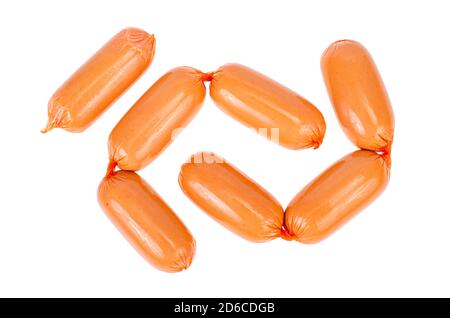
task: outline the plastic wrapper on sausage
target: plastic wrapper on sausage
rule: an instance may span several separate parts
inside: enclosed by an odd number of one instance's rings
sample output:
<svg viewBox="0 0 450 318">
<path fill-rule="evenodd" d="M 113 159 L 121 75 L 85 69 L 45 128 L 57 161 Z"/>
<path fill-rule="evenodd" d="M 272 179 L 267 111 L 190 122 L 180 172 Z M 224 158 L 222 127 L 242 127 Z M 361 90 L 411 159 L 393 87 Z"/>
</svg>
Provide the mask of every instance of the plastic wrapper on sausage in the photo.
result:
<svg viewBox="0 0 450 318">
<path fill-rule="evenodd" d="M 254 129 L 267 129 L 267 138 L 285 147 L 292 149 L 317 148 L 322 142 L 326 128 L 324 119 L 320 111 L 308 101 L 296 93 L 262 74 L 242 65 L 236 64 L 226 64 L 213 73 L 210 89 L 211 97 L 219 108 L 229 115 L 245 125 Z"/>
<path fill-rule="evenodd" d="M 281 236 L 283 221 L 283 209 L 276 199 L 264 189 L 243 173 L 220 157 L 212 153 L 204 152 L 193 155 L 187 163 L 183 164 L 179 177 L 179 184 L 185 194 L 199 207 L 215 220 L 236 234 L 250 241 L 257 242 L 265 242 Z"/>
<path fill-rule="evenodd" d="M 129 171 L 117 171 L 104 178 L 100 184 L 98 191 L 98 198 L 100 205 L 108 217 L 126 238 L 145 259 L 157 269 L 168 272 L 178 272 L 189 267 L 195 254 L 195 241 L 190 232 L 178 217 L 156 192 L 136 173 Z"/>
<path fill-rule="evenodd" d="M 332 43 L 324 53 L 321 60 L 322 72 L 331 101 L 340 124 L 349 139 L 359 148 L 382 152 L 390 153 L 394 132 L 394 116 L 386 89 L 375 64 L 367 49 L 358 42 L 347 40 Z"/>
<path fill-rule="evenodd" d="M 123 117 L 114 128 L 109 137 L 109 144 L 110 168 L 117 164 L 122 170 L 140 170 L 152 161 L 172 142 L 180 128 L 188 124 L 199 110 L 204 100 L 206 89 L 203 81 L 207 75 L 195 69 L 188 67 L 178 67 L 168 72 L 149 88 L 146 92 Z"/>
<path fill-rule="evenodd" d="M 152 62 L 155 49 L 155 37 L 142 30 L 134 28 L 127 28 L 118 33 L 97 52 L 66 81 L 52 96 L 48 104 L 48 124 L 41 132 L 47 132 L 54 128 L 61 128 L 73 132 L 81 132 L 87 128 L 120 96 L 139 78 Z"/>
<path fill-rule="evenodd" d="M 331 166 L 316 178 L 295 196 L 288 206 L 285 213 L 285 226 L 289 237 L 303 243 L 315 243 L 324 239 L 334 232 L 367 206 L 383 192 L 388 183 L 390 174 L 390 158 L 388 154 L 380 155 L 372 151 L 358 150 L 344 157 Z"/>
</svg>

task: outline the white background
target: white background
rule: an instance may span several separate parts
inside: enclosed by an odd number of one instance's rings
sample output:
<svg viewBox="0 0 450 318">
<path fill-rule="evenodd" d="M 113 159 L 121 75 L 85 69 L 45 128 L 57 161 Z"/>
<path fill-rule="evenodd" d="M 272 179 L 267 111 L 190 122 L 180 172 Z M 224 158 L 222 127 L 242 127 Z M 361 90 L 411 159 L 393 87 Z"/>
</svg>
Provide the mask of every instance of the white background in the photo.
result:
<svg viewBox="0 0 450 318">
<path fill-rule="evenodd" d="M 416 1 L 253 1 L 122 1 L 54 1 L 0 2 L 0 167 L 0 296 L 105 296 L 190 297 L 201 296 L 234 297 L 366 296 L 450 296 L 449 126 L 450 10 L 446 2 Z M 226 116 L 207 97 L 203 109 L 190 125 L 162 155 L 140 174 L 155 188 L 190 228 L 197 241 L 197 253 L 191 268 L 179 274 L 168 274 L 155 270 L 133 250 L 108 220 L 97 204 L 96 191 L 107 164 L 107 140 L 110 130 L 131 105 L 155 80 L 172 67 L 186 65 L 210 72 L 226 62 L 239 62 L 262 72 L 300 93 L 315 104 L 324 113 L 328 130 L 320 150 L 292 151 L 268 142 Z M 344 38 L 359 40 L 370 50 L 378 65 L 390 95 L 396 117 L 396 124 L 391 181 L 385 193 L 373 204 L 336 234 L 322 243 L 310 246 L 279 240 L 263 244 L 249 243 L 221 227 L 193 205 L 182 193 L 176 181 L 180 165 L 192 152 L 210 150 L 222 155 L 266 188 L 285 206 L 302 187 L 334 161 L 355 149 L 340 130 L 327 96 L 320 72 L 320 55 L 331 42 Z M 153 66 L 100 120 L 83 134 L 72 134 L 59 130 L 43 135 L 39 133 L 47 118 L 47 101 L 57 87 L 111 36 L 126 26 L 140 27 L 156 35 L 157 47 Z"/>
</svg>

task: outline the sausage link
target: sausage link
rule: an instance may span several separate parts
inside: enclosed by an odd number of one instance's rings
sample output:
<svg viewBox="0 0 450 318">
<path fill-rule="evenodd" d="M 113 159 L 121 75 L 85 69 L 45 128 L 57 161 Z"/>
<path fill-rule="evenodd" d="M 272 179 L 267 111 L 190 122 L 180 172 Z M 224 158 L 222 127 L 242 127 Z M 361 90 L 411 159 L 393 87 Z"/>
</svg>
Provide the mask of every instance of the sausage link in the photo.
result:
<svg viewBox="0 0 450 318">
<path fill-rule="evenodd" d="M 288 234 L 291 238 L 303 243 L 315 243 L 325 238 L 334 232 L 378 197 L 388 184 L 390 171 L 390 155 L 380 155 L 372 151 L 358 150 L 344 157 L 327 169 L 295 196 L 288 206 L 285 215 L 285 226 Z"/>
<path fill-rule="evenodd" d="M 268 241 L 281 236 L 283 221 L 283 209 L 274 197 L 259 185 L 232 165 L 228 163 L 222 158 L 212 153 L 202 152 L 191 156 L 190 161 L 182 165 L 179 177 L 179 185 L 188 198 L 211 217 L 234 233 L 250 241 L 257 242 Z"/>
<path fill-rule="evenodd" d="M 176 272 L 189 268 L 195 253 L 195 241 L 190 232 L 178 217 L 156 192 L 136 173 L 129 171 L 117 171 L 104 178 L 98 188 L 98 199 L 101 207 L 113 223 L 125 237 L 144 258 L 157 269 L 168 272 Z"/>
<path fill-rule="evenodd" d="M 122 170 L 140 170 L 156 158 L 173 140 L 178 129 L 182 128 L 188 124 L 199 110 L 203 102 L 206 90 L 203 81 L 205 74 L 195 69 L 188 67 L 179 67 L 170 71 L 160 78 L 133 106 L 123 117 L 114 128 L 109 137 L 109 153 L 110 161 L 116 163 Z"/>
<path fill-rule="evenodd" d="M 389 153 L 393 139 L 394 129 L 394 116 L 387 92 L 376 66 L 370 54 L 364 46 L 357 42 L 349 40 L 335 42 L 329 46 L 322 56 L 321 61 L 322 72 L 330 99 L 341 126 L 349 139 L 359 148 Z"/>
<path fill-rule="evenodd" d="M 236 64 L 226 64 L 213 73 L 210 89 L 211 97 L 220 109 L 243 124 L 256 130 L 263 129 L 270 133 L 267 138 L 290 149 L 300 149 L 312 147 L 317 148 L 322 142 L 326 128 L 324 119 L 320 111 L 308 101 L 296 93 L 262 74 L 242 65 Z"/>
<path fill-rule="evenodd" d="M 43 134 L 54 128 L 62 128 L 71 132 L 81 132 L 88 128 L 97 118 L 139 78 L 152 62 L 155 48 L 155 37 L 142 30 L 134 28 L 127 28 L 117 34 L 98 51 L 65 82 L 52 96 L 48 104 L 48 125 L 42 130 Z"/>
</svg>

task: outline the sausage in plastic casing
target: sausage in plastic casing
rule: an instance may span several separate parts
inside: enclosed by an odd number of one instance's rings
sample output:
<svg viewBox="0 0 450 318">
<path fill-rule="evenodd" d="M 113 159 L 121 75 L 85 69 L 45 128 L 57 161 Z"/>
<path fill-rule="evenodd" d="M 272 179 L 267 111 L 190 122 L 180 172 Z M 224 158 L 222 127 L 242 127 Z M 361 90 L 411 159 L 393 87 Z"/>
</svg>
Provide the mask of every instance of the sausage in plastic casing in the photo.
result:
<svg viewBox="0 0 450 318">
<path fill-rule="evenodd" d="M 314 243 L 322 240 L 334 232 L 367 206 L 383 192 L 389 181 L 390 169 L 390 157 L 386 155 L 380 155 L 372 151 L 358 150 L 342 158 L 331 166 L 311 182 L 302 190 L 298 193 L 290 203 L 285 213 L 285 227 L 291 238 L 303 243 Z"/>
<path fill-rule="evenodd" d="M 178 217 L 156 192 L 136 173 L 129 171 L 119 171 L 113 173 L 102 180 L 98 190 L 98 198 L 100 205 L 106 214 L 118 229 L 143 257 L 157 269 L 168 272 L 176 272 L 189 268 L 195 253 L 195 241 L 190 232 Z"/>
<path fill-rule="evenodd" d="M 156 158 L 174 139 L 178 129 L 185 127 L 199 111 L 205 97 L 205 87 L 203 80 L 205 74 L 195 69 L 188 67 L 178 67 L 168 72 L 149 88 L 116 125 L 109 136 L 109 151 L 110 161 L 116 163 L 122 170 L 140 170 Z"/>
<path fill-rule="evenodd" d="M 202 152 L 192 156 L 189 162 L 183 164 L 179 176 L 179 184 L 183 191 L 193 202 L 210 216 L 229 230 L 250 241 L 257 242 L 265 242 L 281 236 L 283 221 L 283 210 L 281 206 L 273 196 L 243 173 L 220 157 L 212 153 Z"/>
<path fill-rule="evenodd" d="M 261 129 L 267 130 L 267 138 L 290 149 L 318 148 L 322 142 L 326 128 L 324 119 L 320 111 L 308 101 L 293 91 L 260 73 L 242 65 L 236 64 L 226 64 L 213 73 L 210 88 L 211 97 L 220 109 L 243 124 L 256 130 Z"/>
<path fill-rule="evenodd" d="M 394 126 L 394 116 L 388 95 L 381 77 L 370 54 L 364 46 L 357 42 L 349 40 L 336 41 L 329 46 L 322 56 L 321 61 L 322 72 L 331 102 L 341 126 L 349 139 L 359 148 L 389 153 L 393 142 Z"/>
<path fill-rule="evenodd" d="M 81 132 L 88 128 L 94 121 L 142 75 L 152 62 L 155 48 L 155 40 L 153 36 L 142 30 L 134 28 L 127 28 L 117 34 L 99 50 L 66 81 L 52 96 L 48 104 L 48 122 L 46 127 L 41 131 L 45 133 L 54 128 L 62 128 L 71 132 Z"/>
</svg>

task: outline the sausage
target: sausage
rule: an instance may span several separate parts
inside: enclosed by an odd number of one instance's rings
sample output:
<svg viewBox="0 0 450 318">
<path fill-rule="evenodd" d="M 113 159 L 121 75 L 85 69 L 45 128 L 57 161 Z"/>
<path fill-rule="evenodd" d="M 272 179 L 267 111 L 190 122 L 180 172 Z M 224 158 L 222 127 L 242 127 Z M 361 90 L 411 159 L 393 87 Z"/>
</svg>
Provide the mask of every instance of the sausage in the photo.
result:
<svg viewBox="0 0 450 318">
<path fill-rule="evenodd" d="M 370 54 L 364 46 L 357 42 L 349 40 L 336 41 L 328 47 L 321 58 L 321 68 L 330 99 L 341 126 L 348 138 L 359 148 L 389 153 L 393 142 L 394 126 L 394 114 L 382 79 Z"/>
<path fill-rule="evenodd" d="M 216 105 L 224 112 L 243 124 L 254 129 L 270 132 L 267 138 L 290 149 L 318 148 L 322 142 L 326 128 L 324 119 L 320 111 L 308 101 L 296 93 L 262 74 L 242 65 L 236 64 L 226 64 L 213 73 L 210 88 L 210 94 Z"/>
<path fill-rule="evenodd" d="M 110 162 L 116 163 L 122 170 L 139 170 L 146 166 L 160 154 L 172 141 L 178 129 L 187 125 L 199 110 L 203 102 L 206 90 L 203 80 L 206 74 L 189 67 L 178 67 L 170 71 L 160 78 L 132 107 L 123 117 L 113 129 L 109 137 L 109 152 Z"/>
<path fill-rule="evenodd" d="M 283 209 L 274 197 L 259 185 L 232 165 L 213 153 L 203 152 L 193 155 L 189 161 L 182 165 L 179 177 L 179 185 L 188 198 L 211 217 L 228 229 L 247 240 L 255 242 L 265 242 L 281 236 L 283 221 Z"/>
<path fill-rule="evenodd" d="M 191 233 L 177 216 L 156 192 L 136 173 L 129 171 L 118 171 L 111 174 L 103 179 L 98 188 L 98 199 L 100 205 L 108 217 L 124 236 L 145 259 L 157 269 L 168 272 L 176 272 L 189 268 L 195 253 L 195 241 Z"/>
<path fill-rule="evenodd" d="M 88 128 L 103 112 L 139 78 L 152 62 L 155 48 L 155 37 L 142 30 L 134 28 L 127 28 L 117 34 L 98 51 L 65 82 L 52 96 L 48 104 L 48 125 L 42 130 L 43 134 L 54 128 L 62 128 L 71 132 L 81 132 Z"/>
<path fill-rule="evenodd" d="M 342 158 L 322 173 L 295 196 L 288 206 L 285 213 L 285 226 L 288 234 L 291 238 L 303 243 L 315 243 L 324 239 L 334 232 L 378 197 L 388 184 L 390 172 L 390 155 L 380 155 L 374 152 L 363 150 L 358 150 Z"/>
</svg>

